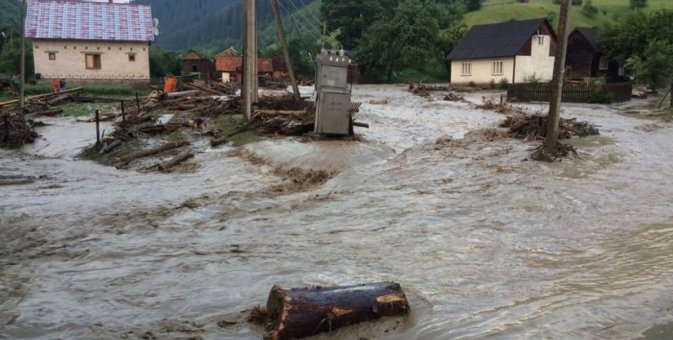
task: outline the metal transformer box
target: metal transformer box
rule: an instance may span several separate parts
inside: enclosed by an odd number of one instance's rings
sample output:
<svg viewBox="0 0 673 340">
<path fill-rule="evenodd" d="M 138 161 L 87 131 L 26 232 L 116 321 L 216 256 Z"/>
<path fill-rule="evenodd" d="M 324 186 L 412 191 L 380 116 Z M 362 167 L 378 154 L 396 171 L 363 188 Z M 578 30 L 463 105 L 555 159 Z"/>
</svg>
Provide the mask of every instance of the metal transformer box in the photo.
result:
<svg viewBox="0 0 673 340">
<path fill-rule="evenodd" d="M 350 92 L 346 90 L 328 89 L 323 89 L 318 97 L 316 118 L 315 119 L 315 132 L 319 134 L 336 135 L 350 135 L 350 108 L 351 104 L 350 100 L 351 96 Z"/>
</svg>

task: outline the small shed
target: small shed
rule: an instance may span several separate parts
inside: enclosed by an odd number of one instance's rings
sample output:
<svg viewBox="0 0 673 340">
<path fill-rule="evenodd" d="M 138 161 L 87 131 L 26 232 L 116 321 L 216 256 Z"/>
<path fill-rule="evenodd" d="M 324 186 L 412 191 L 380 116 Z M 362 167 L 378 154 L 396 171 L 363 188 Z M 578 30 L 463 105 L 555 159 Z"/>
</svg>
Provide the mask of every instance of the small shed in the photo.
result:
<svg viewBox="0 0 673 340">
<path fill-rule="evenodd" d="M 183 75 L 188 75 L 198 73 L 201 80 L 212 80 L 216 78 L 215 69 L 213 63 L 210 59 L 204 57 L 200 54 L 193 50 L 189 50 L 183 58 Z"/>
<path fill-rule="evenodd" d="M 599 29 L 596 27 L 589 28 L 585 27 L 578 27 L 569 34 L 566 64 L 569 79 L 582 80 L 588 78 L 604 77 L 609 80 L 618 80 L 623 74 L 623 69 L 619 62 L 610 59 L 601 51 L 598 41 Z"/>
</svg>

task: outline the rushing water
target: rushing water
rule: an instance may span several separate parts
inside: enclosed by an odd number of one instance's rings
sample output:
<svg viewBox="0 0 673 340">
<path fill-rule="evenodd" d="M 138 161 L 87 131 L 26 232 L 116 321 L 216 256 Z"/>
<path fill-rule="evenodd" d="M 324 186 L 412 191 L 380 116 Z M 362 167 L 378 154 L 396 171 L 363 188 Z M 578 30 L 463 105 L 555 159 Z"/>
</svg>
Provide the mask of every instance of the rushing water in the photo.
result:
<svg viewBox="0 0 673 340">
<path fill-rule="evenodd" d="M 410 299 L 413 313 L 401 323 L 374 323 L 336 332 L 336 338 L 444 339 L 455 338 L 600 338 L 667 337 L 673 316 L 673 153 L 670 124 L 645 121 L 616 114 L 616 109 L 603 106 L 567 105 L 564 113 L 600 125 L 602 136 L 573 141 L 580 151 L 580 157 L 553 164 L 525 161 L 530 145 L 511 139 L 484 140 L 470 131 L 494 126 L 503 116 L 470 108 L 470 104 L 433 101 L 407 94 L 402 87 L 356 87 L 355 99 L 364 102 L 359 119 L 372 124 L 370 130 L 360 130 L 362 141 L 310 142 L 300 139 L 259 142 L 245 147 L 258 161 L 250 162 L 221 149 L 196 155 L 201 168 L 190 174 L 141 174 L 70 159 L 72 154 L 60 152 L 82 146 L 79 136 L 61 148 L 36 145 L 25 153 L 0 151 L 0 175 L 26 175 L 37 179 L 32 184 L 0 188 L 0 338 L 93 338 L 184 337 L 260 339 L 261 329 L 240 321 L 245 310 L 264 303 L 271 286 L 341 285 L 388 280 L 400 282 Z M 294 167 L 335 172 L 336 176 L 323 184 L 281 194 L 272 188 L 289 183 L 277 170 Z M 75 131 L 51 134 L 45 129 L 46 139 L 65 138 Z M 368 104 L 369 99 L 389 99 L 388 105 Z M 462 138 L 466 140 L 434 143 L 440 137 Z"/>
</svg>

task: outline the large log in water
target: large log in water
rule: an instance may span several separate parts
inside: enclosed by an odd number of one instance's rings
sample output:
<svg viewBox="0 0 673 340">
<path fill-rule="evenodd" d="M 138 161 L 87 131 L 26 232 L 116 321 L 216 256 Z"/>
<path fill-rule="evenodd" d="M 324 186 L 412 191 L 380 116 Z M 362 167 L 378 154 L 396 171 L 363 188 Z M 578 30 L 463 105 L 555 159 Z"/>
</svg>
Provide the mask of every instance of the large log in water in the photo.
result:
<svg viewBox="0 0 673 340">
<path fill-rule="evenodd" d="M 323 287 L 284 289 L 278 286 L 274 286 L 271 291 L 267 303 L 267 319 L 265 339 L 278 340 L 301 338 L 324 332 L 330 332 L 341 327 L 347 326 L 387 316 L 399 316 L 406 315 L 410 309 L 405 295 L 399 284 L 391 282 L 378 283 L 339 287 Z"/>
</svg>

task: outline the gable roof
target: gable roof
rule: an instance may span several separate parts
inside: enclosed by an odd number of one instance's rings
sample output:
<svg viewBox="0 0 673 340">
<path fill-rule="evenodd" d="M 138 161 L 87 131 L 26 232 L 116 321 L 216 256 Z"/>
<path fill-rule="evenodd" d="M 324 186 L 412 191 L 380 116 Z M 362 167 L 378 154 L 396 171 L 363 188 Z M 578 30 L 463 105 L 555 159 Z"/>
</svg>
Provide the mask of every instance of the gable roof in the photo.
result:
<svg viewBox="0 0 673 340">
<path fill-rule="evenodd" d="M 240 54 L 233 46 L 223 51 L 216 55 L 216 57 L 238 57 L 242 55 Z"/>
<path fill-rule="evenodd" d="M 216 71 L 223 72 L 233 72 L 240 71 L 242 66 L 242 57 L 232 57 L 216 56 L 215 61 L 215 65 Z"/>
<path fill-rule="evenodd" d="M 183 60 L 207 60 L 209 59 L 204 57 L 196 51 L 194 50 L 189 50 L 183 58 Z"/>
<path fill-rule="evenodd" d="M 571 34 L 576 33 L 581 34 L 594 49 L 594 50 L 598 52 L 601 50 L 598 43 L 599 28 L 597 27 L 590 27 L 592 28 L 584 27 L 577 27 Z"/>
<path fill-rule="evenodd" d="M 104 41 L 135 41 L 150 42 L 154 41 L 151 7 L 147 5 L 112 3 L 103 3 L 61 0 L 28 0 L 25 29 L 27 38 L 38 39 L 50 39 Z"/>
<path fill-rule="evenodd" d="M 548 25 L 551 32 L 553 31 L 547 19 L 541 18 L 518 21 L 510 21 L 501 23 L 473 26 L 463 39 L 457 43 L 447 58 L 448 60 L 463 59 L 473 59 L 503 57 L 515 56 L 518 52 L 536 31 L 543 25 Z M 553 39 L 557 38 L 554 33 Z"/>
</svg>

